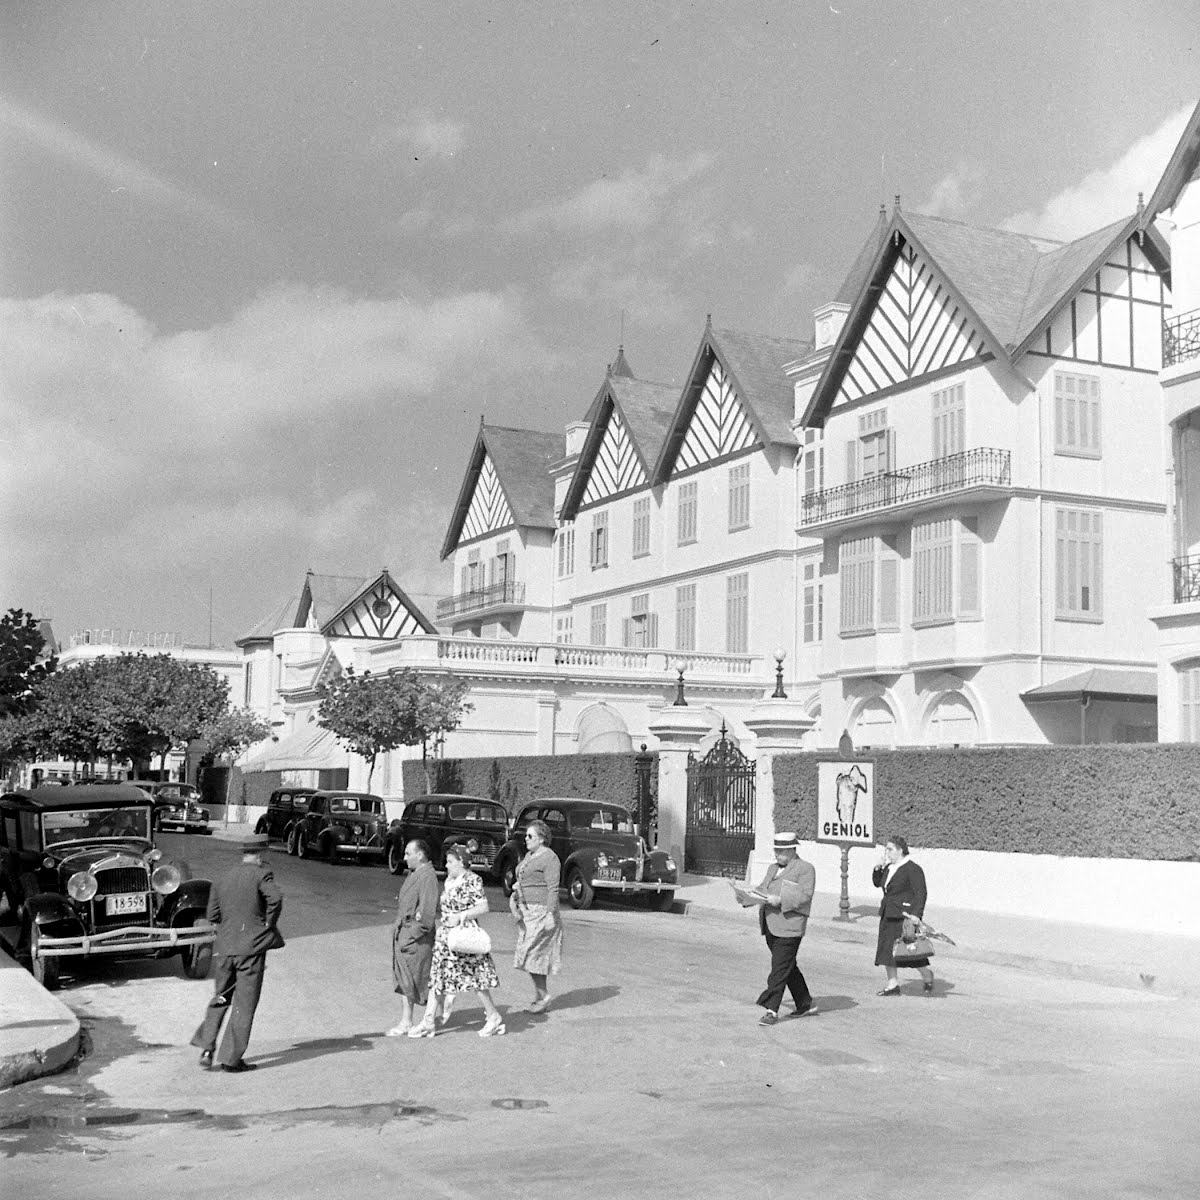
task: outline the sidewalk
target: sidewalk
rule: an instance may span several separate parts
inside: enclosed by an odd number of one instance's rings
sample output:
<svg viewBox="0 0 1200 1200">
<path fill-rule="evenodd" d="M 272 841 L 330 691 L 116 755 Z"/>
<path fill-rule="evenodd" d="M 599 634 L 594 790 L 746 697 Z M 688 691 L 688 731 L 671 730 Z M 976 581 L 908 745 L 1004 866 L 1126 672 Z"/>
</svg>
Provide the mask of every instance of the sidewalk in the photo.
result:
<svg viewBox="0 0 1200 1200">
<path fill-rule="evenodd" d="M 931 926 L 955 939 L 954 947 L 936 941 L 935 970 L 959 958 L 1065 978 L 1071 978 L 1177 997 L 1200 997 L 1200 938 L 1121 930 L 1056 919 L 1036 919 L 977 910 L 930 905 L 925 914 Z M 814 897 L 807 937 L 823 942 L 859 942 L 873 953 L 878 931 L 878 895 L 850 896 L 850 921 L 839 919 L 839 894 L 819 891 Z M 756 915 L 736 904 L 728 880 L 685 874 L 675 899 L 684 902 L 688 915 L 714 917 L 753 924 Z"/>
<path fill-rule="evenodd" d="M 30 973 L 0 948 L 0 1089 L 62 1069 L 74 1058 L 79 1048 L 80 1022 L 67 1006 L 35 981 Z"/>
</svg>

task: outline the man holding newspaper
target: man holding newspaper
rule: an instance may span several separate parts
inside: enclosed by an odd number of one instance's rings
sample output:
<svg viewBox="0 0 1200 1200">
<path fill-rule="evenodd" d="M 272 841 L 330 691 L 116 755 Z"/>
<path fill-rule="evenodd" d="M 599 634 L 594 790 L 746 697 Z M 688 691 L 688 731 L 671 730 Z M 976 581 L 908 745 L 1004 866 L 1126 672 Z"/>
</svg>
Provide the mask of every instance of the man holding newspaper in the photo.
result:
<svg viewBox="0 0 1200 1200">
<path fill-rule="evenodd" d="M 793 831 L 775 834 L 773 846 L 776 861 L 768 869 L 762 882 L 754 888 L 733 884 L 737 900 L 745 907 L 759 905 L 759 921 L 772 959 L 766 986 L 756 1002 L 764 1011 L 758 1024 L 772 1027 L 779 1020 L 779 1008 L 786 988 L 791 993 L 795 1006 L 795 1017 L 815 1012 L 813 999 L 796 959 L 806 927 L 815 888 L 815 868 L 797 855 L 797 836 Z"/>
</svg>

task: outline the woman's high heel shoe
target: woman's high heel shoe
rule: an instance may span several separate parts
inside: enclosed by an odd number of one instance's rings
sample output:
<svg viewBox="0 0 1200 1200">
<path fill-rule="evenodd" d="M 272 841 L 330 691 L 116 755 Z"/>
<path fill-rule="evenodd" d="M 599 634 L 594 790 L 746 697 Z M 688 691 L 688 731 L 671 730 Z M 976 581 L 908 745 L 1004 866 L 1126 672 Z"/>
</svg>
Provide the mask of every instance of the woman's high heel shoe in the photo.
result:
<svg viewBox="0 0 1200 1200">
<path fill-rule="evenodd" d="M 934 980 L 923 981 L 923 994 L 932 996 L 934 988 Z"/>
<path fill-rule="evenodd" d="M 877 995 L 883 997 L 892 997 L 901 995 L 901 990 L 899 986 L 887 987 L 877 992 Z"/>
</svg>

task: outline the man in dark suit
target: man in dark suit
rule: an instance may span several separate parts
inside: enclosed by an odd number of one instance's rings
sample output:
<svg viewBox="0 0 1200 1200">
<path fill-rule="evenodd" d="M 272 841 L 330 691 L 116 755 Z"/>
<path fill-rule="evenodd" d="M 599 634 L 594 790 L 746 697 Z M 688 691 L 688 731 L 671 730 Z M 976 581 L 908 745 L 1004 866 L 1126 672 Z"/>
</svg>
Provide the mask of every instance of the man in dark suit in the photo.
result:
<svg viewBox="0 0 1200 1200">
<path fill-rule="evenodd" d="M 773 845 L 775 860 L 756 890 L 765 897 L 759 911 L 760 927 L 771 955 L 771 965 L 766 987 L 756 1002 L 764 1009 L 759 1025 L 770 1026 L 776 1024 L 785 988 L 791 993 L 799 1017 L 814 1010 L 814 1002 L 806 981 L 797 963 L 797 956 L 806 928 L 815 889 L 815 868 L 798 856 L 798 839 L 794 831 L 775 834 Z"/>
<path fill-rule="evenodd" d="M 277 927 L 284 899 L 261 855 L 267 845 L 266 837 L 256 837 L 243 843 L 240 863 L 212 886 L 206 915 L 217 931 L 214 947 L 214 996 L 190 1044 L 201 1048 L 199 1067 L 211 1070 L 217 1038 L 227 1013 L 231 1018 L 221 1047 L 223 1072 L 244 1072 L 255 1068 L 243 1060 L 261 990 L 267 951 L 284 946 L 284 940 Z"/>
</svg>

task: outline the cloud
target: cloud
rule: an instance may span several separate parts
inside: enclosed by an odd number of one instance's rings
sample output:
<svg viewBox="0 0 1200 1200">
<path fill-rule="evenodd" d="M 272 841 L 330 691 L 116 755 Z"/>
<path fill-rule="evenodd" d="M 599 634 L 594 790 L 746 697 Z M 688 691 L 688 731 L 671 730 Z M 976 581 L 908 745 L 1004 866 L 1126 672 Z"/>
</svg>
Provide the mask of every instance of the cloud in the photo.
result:
<svg viewBox="0 0 1200 1200">
<path fill-rule="evenodd" d="M 596 233 L 619 229 L 635 232 L 644 231 L 660 219 L 672 198 L 689 182 L 706 172 L 714 162 L 711 156 L 702 152 L 685 159 L 671 159 L 655 155 L 642 170 L 630 169 L 616 177 L 594 180 L 564 200 L 528 208 L 509 220 L 505 226 L 509 232 L 524 234 L 547 228 L 568 232 Z"/>
<path fill-rule="evenodd" d="M 186 190 L 135 161 L 127 158 L 30 109 L 25 108 L 0 96 L 0 125 L 49 153 L 103 179 L 115 190 L 123 190 L 162 208 L 195 218 L 224 231 L 237 232 L 245 227 L 242 219 L 221 206 Z"/>
<path fill-rule="evenodd" d="M 466 128 L 462 123 L 447 119 L 439 119 L 427 114 L 414 114 L 395 130 L 395 138 L 409 150 L 415 158 L 423 160 L 436 159 L 452 159 L 460 153 L 465 143 Z"/>
<path fill-rule="evenodd" d="M 551 294 L 561 300 L 590 307 L 591 311 L 608 312 L 612 317 L 623 310 L 632 328 L 659 330 L 686 317 L 689 311 L 679 293 L 666 278 L 649 270 L 623 269 L 594 257 L 560 265 L 549 280 Z"/>
<path fill-rule="evenodd" d="M 1134 213 L 1138 191 L 1148 195 L 1156 186 L 1178 141 L 1191 110 L 1190 105 L 1167 117 L 1153 132 L 1140 138 L 1111 166 L 1091 172 L 1080 181 L 1055 195 L 1040 210 L 1030 209 L 1013 215 L 1003 222 L 1001 228 L 1066 240 L 1073 239 Z"/>
<path fill-rule="evenodd" d="M 917 212 L 928 215 L 963 220 L 975 206 L 981 189 L 983 174 L 979 168 L 968 164 L 960 164 L 952 171 L 936 182 L 925 200 L 916 207 Z"/>
<path fill-rule="evenodd" d="M 817 273 L 815 268 L 811 263 L 801 262 L 792 267 L 785 277 L 783 284 L 783 292 L 787 295 L 807 294 L 811 289 L 817 278 Z"/>
</svg>

